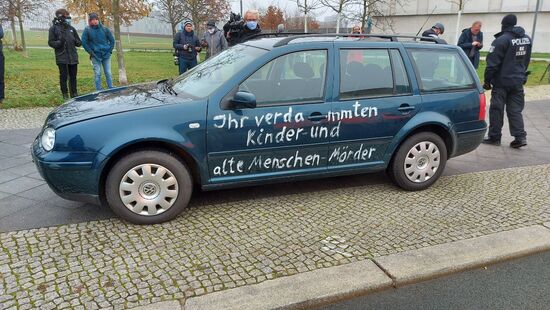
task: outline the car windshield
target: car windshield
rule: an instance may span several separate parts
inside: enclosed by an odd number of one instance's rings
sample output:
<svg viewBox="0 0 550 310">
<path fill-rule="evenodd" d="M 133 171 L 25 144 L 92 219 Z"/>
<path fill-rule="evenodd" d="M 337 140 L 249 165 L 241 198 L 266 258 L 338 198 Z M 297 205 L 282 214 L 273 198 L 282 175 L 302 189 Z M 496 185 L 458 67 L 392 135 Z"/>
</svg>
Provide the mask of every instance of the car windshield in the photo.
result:
<svg viewBox="0 0 550 310">
<path fill-rule="evenodd" d="M 268 51 L 258 48 L 240 44 L 224 51 L 217 55 L 203 62 L 194 68 L 176 78 L 173 82 L 173 89 L 177 94 L 194 98 L 206 98 L 242 68 Z"/>
</svg>

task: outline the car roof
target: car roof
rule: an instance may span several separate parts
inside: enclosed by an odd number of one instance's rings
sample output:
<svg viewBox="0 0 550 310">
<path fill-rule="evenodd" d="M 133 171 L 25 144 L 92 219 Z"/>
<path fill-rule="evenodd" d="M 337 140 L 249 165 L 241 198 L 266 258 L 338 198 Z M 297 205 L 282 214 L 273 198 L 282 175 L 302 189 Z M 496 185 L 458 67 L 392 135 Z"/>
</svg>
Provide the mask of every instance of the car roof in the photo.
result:
<svg viewBox="0 0 550 310">
<path fill-rule="evenodd" d="M 344 34 L 317 34 L 269 33 L 268 33 L 255 36 L 244 44 L 268 50 L 292 44 L 302 43 L 325 42 L 342 42 L 351 43 L 355 42 L 359 43 L 370 42 L 377 42 L 394 43 L 398 42 L 420 44 L 443 45 L 447 45 L 445 41 L 437 38 L 427 37 L 422 37 L 398 35 L 386 35 L 382 34 L 370 35 Z"/>
</svg>

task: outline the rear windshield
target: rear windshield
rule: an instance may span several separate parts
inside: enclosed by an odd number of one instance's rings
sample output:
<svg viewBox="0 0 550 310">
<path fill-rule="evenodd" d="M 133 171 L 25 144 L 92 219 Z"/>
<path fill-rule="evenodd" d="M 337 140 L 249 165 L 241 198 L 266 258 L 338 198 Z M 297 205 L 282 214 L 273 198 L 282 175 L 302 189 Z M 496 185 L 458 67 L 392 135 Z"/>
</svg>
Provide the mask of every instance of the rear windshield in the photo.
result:
<svg viewBox="0 0 550 310">
<path fill-rule="evenodd" d="M 451 50 L 412 49 L 407 49 L 414 63 L 416 75 L 420 85 L 421 91 L 425 92 L 448 91 L 463 89 L 470 89 L 476 87 L 475 82 L 468 69 L 466 64 L 460 56 L 457 51 Z"/>
<path fill-rule="evenodd" d="M 176 78 L 173 83 L 173 89 L 180 95 L 193 98 L 204 98 L 209 96 L 223 84 L 243 68 L 268 51 L 265 50 L 241 44 L 239 44 L 216 55 Z"/>
</svg>

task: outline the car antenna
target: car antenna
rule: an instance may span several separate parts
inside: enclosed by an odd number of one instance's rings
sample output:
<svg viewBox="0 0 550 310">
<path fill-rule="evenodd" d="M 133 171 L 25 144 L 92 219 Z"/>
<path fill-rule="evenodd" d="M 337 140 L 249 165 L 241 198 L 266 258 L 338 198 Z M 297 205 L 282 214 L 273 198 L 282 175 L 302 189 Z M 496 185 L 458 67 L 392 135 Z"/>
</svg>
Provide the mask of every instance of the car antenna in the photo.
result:
<svg viewBox="0 0 550 310">
<path fill-rule="evenodd" d="M 433 14 L 436 8 L 437 8 L 437 4 L 433 9 L 431 13 L 429 14 L 427 18 L 418 31 L 415 36 L 418 36 L 419 34 L 422 30 L 430 18 Z"/>
</svg>

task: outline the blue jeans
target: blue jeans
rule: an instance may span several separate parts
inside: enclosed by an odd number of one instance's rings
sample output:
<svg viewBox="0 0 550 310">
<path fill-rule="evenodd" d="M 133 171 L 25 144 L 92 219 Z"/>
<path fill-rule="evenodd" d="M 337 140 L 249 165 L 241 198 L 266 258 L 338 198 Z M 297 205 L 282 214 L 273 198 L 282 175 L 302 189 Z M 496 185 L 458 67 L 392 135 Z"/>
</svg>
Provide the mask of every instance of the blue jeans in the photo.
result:
<svg viewBox="0 0 550 310">
<path fill-rule="evenodd" d="M 101 71 L 102 67 L 105 74 L 107 86 L 109 89 L 113 87 L 111 69 L 111 58 L 110 55 L 107 59 L 99 60 L 95 59 L 97 58 L 92 57 L 92 61 L 94 74 L 95 84 L 96 90 L 100 90 L 102 89 L 101 80 Z"/>
<path fill-rule="evenodd" d="M 180 56 L 178 57 L 179 65 L 179 73 L 180 75 L 188 70 L 189 70 L 197 65 L 197 62 L 196 57 L 193 59 L 187 59 Z"/>
</svg>

